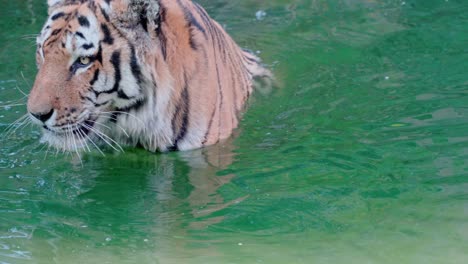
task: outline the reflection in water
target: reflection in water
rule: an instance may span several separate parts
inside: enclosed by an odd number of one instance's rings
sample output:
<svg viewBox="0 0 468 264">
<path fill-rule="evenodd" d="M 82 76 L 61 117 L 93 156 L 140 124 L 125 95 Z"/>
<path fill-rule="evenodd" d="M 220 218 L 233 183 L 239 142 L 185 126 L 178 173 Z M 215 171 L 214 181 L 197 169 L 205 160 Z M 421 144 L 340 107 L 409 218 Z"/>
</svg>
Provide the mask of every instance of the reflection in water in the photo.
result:
<svg viewBox="0 0 468 264">
<path fill-rule="evenodd" d="M 186 249 L 197 240 L 187 238 L 192 230 L 205 230 L 211 225 L 222 222 L 224 218 L 219 212 L 244 200 L 247 195 L 231 193 L 227 200 L 218 191 L 233 178 L 233 174 L 217 176 L 218 172 L 228 167 L 234 160 L 232 139 L 212 147 L 189 152 L 158 155 L 138 150 L 129 150 L 126 154 L 115 155 L 109 154 L 103 158 L 96 153 L 85 156 L 82 164 L 78 159 L 55 152 L 37 144 L 39 135 L 35 130 L 21 128 L 10 135 L 1 134 L 0 167 L 0 263 L 13 263 L 25 260 L 61 263 L 86 261 L 90 258 L 103 263 L 122 259 L 133 260 L 151 260 L 163 258 L 168 261 L 176 257 L 189 257 L 192 253 Z M 25 110 L 18 111 L 2 105 L 2 109 L 0 123 L 1 132 Z M 3 96 L 18 99 L 17 81 L 0 81 Z M 31 16 L 31 23 L 35 23 L 35 10 L 30 4 L 34 1 L 28 0 L 26 6 Z M 136 254 L 132 257 L 126 254 L 127 250 Z M 205 255 L 219 254 L 204 252 Z M 11 104 L 12 100 L 1 102 Z"/>
<path fill-rule="evenodd" d="M 122 258 L 129 260 L 161 260 L 161 263 L 171 263 L 176 258 L 187 258 L 193 254 L 218 255 L 213 249 L 189 249 L 197 239 L 187 239 L 193 230 L 206 230 L 209 226 L 223 221 L 224 216 L 216 213 L 234 204 L 239 204 L 247 197 L 243 194 L 226 200 L 218 190 L 230 182 L 234 175 L 216 176 L 218 172 L 228 167 L 234 160 L 232 139 L 218 145 L 189 152 L 181 152 L 155 155 L 142 150 L 103 158 L 91 155 L 85 156 L 82 165 L 65 164 L 71 158 L 59 159 L 65 168 L 74 167 L 74 171 L 65 171 L 57 173 L 44 170 L 33 177 L 18 176 L 15 180 L 20 184 L 25 181 L 37 181 L 36 185 L 32 184 L 19 192 L 13 191 L 9 194 L 10 202 L 19 201 L 27 211 L 6 212 L 8 221 L 4 221 L 0 226 L 10 230 L 1 235 L 0 255 L 12 260 L 17 259 L 55 259 L 57 263 L 66 263 L 70 258 L 84 260 L 91 256 L 96 260 L 113 261 Z M 24 226 L 21 219 L 39 213 L 30 226 Z M 129 250 L 133 251 L 133 258 L 124 253 Z M 20 248 L 13 248 L 17 244 L 24 245 Z M 107 248 L 106 253 L 101 252 L 101 248 Z M 4 190 L 1 197 L 6 198 Z"/>
</svg>

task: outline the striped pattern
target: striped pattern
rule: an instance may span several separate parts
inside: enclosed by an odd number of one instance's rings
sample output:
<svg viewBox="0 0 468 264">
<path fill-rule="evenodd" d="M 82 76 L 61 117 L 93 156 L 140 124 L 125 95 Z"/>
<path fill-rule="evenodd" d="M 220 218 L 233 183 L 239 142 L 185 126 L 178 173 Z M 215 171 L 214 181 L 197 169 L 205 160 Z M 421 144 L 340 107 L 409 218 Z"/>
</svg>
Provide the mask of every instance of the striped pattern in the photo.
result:
<svg viewBox="0 0 468 264">
<path fill-rule="evenodd" d="M 240 49 L 219 24 L 212 20 L 202 7 L 188 0 L 88 0 L 57 0 L 48 2 L 50 15 L 38 39 L 38 59 L 39 71 L 28 102 L 28 109 L 31 113 L 54 112 L 55 116 L 46 126 L 47 133 L 55 133 L 49 141 L 52 145 L 60 145 L 60 134 L 71 127 L 78 127 L 82 124 L 103 124 L 86 129 L 86 133 L 98 140 L 101 132 L 117 142 L 135 146 L 142 146 L 151 151 L 186 150 L 213 144 L 230 136 L 238 124 L 238 116 L 245 102 L 252 92 L 252 79 L 257 76 L 271 78 L 270 73 L 262 67 L 258 57 Z"/>
</svg>

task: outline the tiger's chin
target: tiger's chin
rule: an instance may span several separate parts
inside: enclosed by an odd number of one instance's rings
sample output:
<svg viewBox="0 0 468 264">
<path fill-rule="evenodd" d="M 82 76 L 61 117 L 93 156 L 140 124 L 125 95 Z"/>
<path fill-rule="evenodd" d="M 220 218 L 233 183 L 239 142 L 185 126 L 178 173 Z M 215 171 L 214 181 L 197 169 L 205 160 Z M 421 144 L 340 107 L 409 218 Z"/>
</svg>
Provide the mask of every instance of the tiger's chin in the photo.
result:
<svg viewBox="0 0 468 264">
<path fill-rule="evenodd" d="M 51 147 L 56 149 L 59 151 L 69 152 L 84 151 L 88 145 L 90 135 L 82 136 L 84 135 L 75 134 L 71 132 L 60 134 L 44 129 L 43 134 L 41 139 L 41 143 L 47 144 Z"/>
<path fill-rule="evenodd" d="M 69 152 L 78 152 L 85 151 L 90 149 L 90 143 L 92 146 L 96 146 L 96 142 L 95 133 L 99 133 L 96 128 L 93 127 L 93 121 L 89 121 L 79 125 L 73 125 L 66 129 L 55 131 L 46 127 L 43 128 L 43 134 L 40 142 L 46 144 L 60 151 Z"/>
</svg>

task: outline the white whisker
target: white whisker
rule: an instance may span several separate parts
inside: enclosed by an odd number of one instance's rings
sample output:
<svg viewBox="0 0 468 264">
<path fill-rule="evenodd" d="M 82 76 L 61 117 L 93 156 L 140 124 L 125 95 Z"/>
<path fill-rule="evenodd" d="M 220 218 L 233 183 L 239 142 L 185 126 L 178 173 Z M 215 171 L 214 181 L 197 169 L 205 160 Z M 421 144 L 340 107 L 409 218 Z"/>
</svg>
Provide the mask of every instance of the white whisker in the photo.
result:
<svg viewBox="0 0 468 264">
<path fill-rule="evenodd" d="M 47 145 L 47 149 L 45 155 L 44 156 L 44 160 L 46 160 L 48 155 L 48 153 L 50 149 L 50 144 L 44 144 Z"/>
<path fill-rule="evenodd" d="M 38 34 L 24 34 L 26 35 L 22 35 L 21 38 L 37 38 L 38 36 Z"/>
<path fill-rule="evenodd" d="M 24 106 L 27 104 L 25 103 L 21 104 L 16 104 L 4 105 L 0 105 L 0 107 L 4 107 L 8 108 L 11 107 Z"/>
<path fill-rule="evenodd" d="M 91 152 L 91 148 L 90 150 L 88 143 L 87 142 L 87 138 L 86 138 L 87 136 L 81 129 L 80 127 L 78 130 L 78 132 L 80 135 L 80 137 L 84 144 L 86 149 L 87 149 L 88 152 Z"/>
<path fill-rule="evenodd" d="M 24 75 L 22 71 L 20 73 L 23 79 L 26 83 L 28 86 L 28 87 L 32 87 L 30 83 L 29 84 L 29 80 L 28 82 Z M 26 93 L 23 92 L 23 95 L 24 93 L 27 97 Z"/>
<path fill-rule="evenodd" d="M 73 146 L 75 153 L 76 153 L 79 160 L 81 164 L 82 165 L 83 165 L 82 158 L 79 152 L 79 148 L 77 144 L 75 136 L 73 134 L 73 130 L 67 130 L 67 131 L 70 135 L 70 136 L 72 139 Z"/>
<path fill-rule="evenodd" d="M 65 131 L 66 143 L 64 151 L 72 149 L 72 141 L 70 137 L 69 130 L 67 130 Z"/>
<path fill-rule="evenodd" d="M 124 152 L 123 148 L 114 140 L 105 134 L 92 127 L 85 124 L 82 124 L 84 127 L 88 129 L 94 133 L 100 138 L 107 144 L 111 147 L 118 152 Z M 106 138 L 116 145 L 118 148 L 118 149 L 112 144 L 108 141 L 107 142 Z"/>
<path fill-rule="evenodd" d="M 27 113 L 9 125 L 7 127 L 4 131 L 5 135 L 4 138 L 8 138 L 12 135 L 19 129 L 29 123 L 30 121 L 30 120 L 26 118 L 28 117 Z"/>
<path fill-rule="evenodd" d="M 27 98 L 29 95 L 22 90 L 18 85 L 16 85 L 16 89 L 22 93 L 24 97 L 20 99 Z M 24 79 L 24 75 L 22 75 L 23 77 Z"/>
<path fill-rule="evenodd" d="M 27 116 L 27 114 L 26 114 L 22 116 L 17 119 L 8 126 L 7 127 L 5 130 L 9 129 L 12 125 L 13 126 L 19 122 L 25 121 L 22 119 L 25 119 Z"/>
<path fill-rule="evenodd" d="M 142 125 L 145 126 L 145 122 L 144 122 L 138 117 L 134 115 L 127 112 L 119 111 L 109 111 L 107 112 L 102 112 L 102 114 L 109 114 L 111 115 L 115 113 L 124 114 L 125 114 L 136 119 L 137 121 L 141 122 Z"/>
<path fill-rule="evenodd" d="M 106 125 L 105 125 L 102 123 L 95 121 L 93 121 L 93 123 L 104 127 L 107 128 L 112 131 L 112 128 Z M 122 130 L 125 135 L 129 138 L 130 138 L 130 137 L 126 130 L 119 125 L 117 124 L 113 124 Z"/>
<path fill-rule="evenodd" d="M 89 135 L 86 135 L 87 139 L 89 139 L 89 140 L 100 153 L 104 156 L 106 155 L 104 153 L 98 146 L 92 139 Z"/>
</svg>

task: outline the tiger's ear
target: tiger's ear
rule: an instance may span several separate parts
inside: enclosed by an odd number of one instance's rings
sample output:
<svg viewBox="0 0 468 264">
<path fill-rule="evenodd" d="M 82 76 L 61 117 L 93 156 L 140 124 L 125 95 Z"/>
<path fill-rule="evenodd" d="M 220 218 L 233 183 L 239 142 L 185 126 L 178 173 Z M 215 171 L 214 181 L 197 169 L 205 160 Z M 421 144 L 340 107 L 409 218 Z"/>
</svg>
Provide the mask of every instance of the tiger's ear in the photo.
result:
<svg viewBox="0 0 468 264">
<path fill-rule="evenodd" d="M 115 0 L 110 2 L 112 11 L 112 17 L 118 22 L 119 26 L 126 28 L 134 28 L 141 24 L 145 28 L 150 24 L 152 24 L 159 20 L 159 13 L 160 9 L 159 0 Z"/>
</svg>

